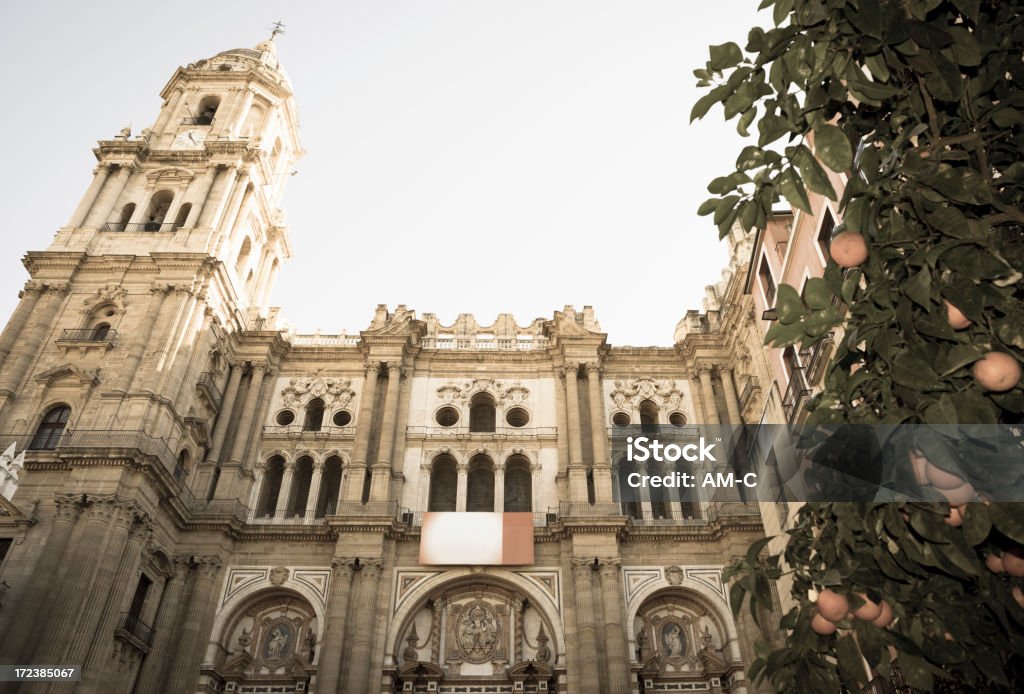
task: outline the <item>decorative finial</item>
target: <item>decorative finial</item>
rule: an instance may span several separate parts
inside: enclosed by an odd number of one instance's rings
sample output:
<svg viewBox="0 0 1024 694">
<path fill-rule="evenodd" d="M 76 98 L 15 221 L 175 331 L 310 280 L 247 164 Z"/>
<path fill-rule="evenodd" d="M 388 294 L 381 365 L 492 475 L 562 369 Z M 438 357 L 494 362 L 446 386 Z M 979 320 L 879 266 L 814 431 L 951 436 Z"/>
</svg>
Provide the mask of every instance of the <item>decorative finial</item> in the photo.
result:
<svg viewBox="0 0 1024 694">
<path fill-rule="evenodd" d="M 281 20 L 277 20 L 268 28 L 271 29 L 271 35 L 269 40 L 273 41 L 275 37 L 279 34 L 283 34 L 285 33 L 284 29 L 285 25 Z"/>
</svg>

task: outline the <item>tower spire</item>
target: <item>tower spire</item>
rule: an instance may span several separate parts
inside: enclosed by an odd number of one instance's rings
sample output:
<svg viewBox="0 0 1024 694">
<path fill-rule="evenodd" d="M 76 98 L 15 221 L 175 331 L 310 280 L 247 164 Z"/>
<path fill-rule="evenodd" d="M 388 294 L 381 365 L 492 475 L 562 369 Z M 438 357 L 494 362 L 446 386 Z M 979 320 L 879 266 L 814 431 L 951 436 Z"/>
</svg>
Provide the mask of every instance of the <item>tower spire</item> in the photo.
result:
<svg viewBox="0 0 1024 694">
<path fill-rule="evenodd" d="M 284 34 L 285 30 L 284 29 L 286 25 L 280 20 L 275 20 L 269 28 L 271 29 L 271 35 L 269 39 L 272 42 L 278 34 Z"/>
</svg>

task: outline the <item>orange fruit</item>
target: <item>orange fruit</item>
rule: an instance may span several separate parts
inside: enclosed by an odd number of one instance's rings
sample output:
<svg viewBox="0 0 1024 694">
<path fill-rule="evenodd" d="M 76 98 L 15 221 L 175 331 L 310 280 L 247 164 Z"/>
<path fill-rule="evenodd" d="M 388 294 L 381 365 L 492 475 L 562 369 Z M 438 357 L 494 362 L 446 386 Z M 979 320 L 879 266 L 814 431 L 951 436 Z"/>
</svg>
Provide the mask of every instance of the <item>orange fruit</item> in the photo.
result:
<svg viewBox="0 0 1024 694">
<path fill-rule="evenodd" d="M 879 616 L 871 622 L 874 626 L 881 628 L 885 628 L 889 626 L 893 620 L 894 614 L 891 607 L 884 599 L 880 604 L 882 610 Z"/>
<path fill-rule="evenodd" d="M 953 527 L 960 527 L 963 522 L 963 517 L 959 507 L 952 506 L 948 515 L 946 515 L 943 519 L 945 523 Z"/>
<path fill-rule="evenodd" d="M 976 362 L 972 368 L 972 373 L 976 381 L 986 390 L 994 392 L 1004 392 L 1013 388 L 1020 382 L 1022 373 L 1020 365 L 1014 357 L 1008 354 L 1001 352 L 992 351 L 987 353 L 982 359 Z"/>
<path fill-rule="evenodd" d="M 965 482 L 963 485 L 950 489 L 941 489 L 940 492 L 948 501 L 951 505 L 958 506 L 966 503 L 974 498 L 975 494 L 975 490 L 970 483 Z"/>
<path fill-rule="evenodd" d="M 849 603 L 846 597 L 827 588 L 820 592 L 816 603 L 819 614 L 830 621 L 837 622 L 845 618 L 849 611 Z"/>
<path fill-rule="evenodd" d="M 947 313 L 947 319 L 951 327 L 957 330 L 965 329 L 971 325 L 972 321 L 963 314 L 956 306 L 945 300 L 943 300 Z"/>
<path fill-rule="evenodd" d="M 953 473 L 948 472 L 931 463 L 926 460 L 925 467 L 925 475 L 928 481 L 937 488 L 942 491 L 953 489 L 962 486 L 965 482 L 963 478 Z"/>
<path fill-rule="evenodd" d="M 1010 575 L 1014 577 L 1024 577 L 1024 549 L 1018 548 L 1004 551 L 1002 556 L 1002 560 L 1005 571 Z"/>
<path fill-rule="evenodd" d="M 995 554 L 987 554 L 985 558 L 985 565 L 990 571 L 997 574 L 1006 572 L 1005 571 L 1002 557 Z"/>
<path fill-rule="evenodd" d="M 924 486 L 929 484 L 926 474 L 926 468 L 928 464 L 928 460 L 921 455 L 920 452 L 911 450 L 909 454 L 911 464 L 915 480 L 920 485 Z"/>
<path fill-rule="evenodd" d="M 864 604 L 852 613 L 855 617 L 864 621 L 872 621 L 880 616 L 882 612 L 882 608 L 880 604 L 872 601 L 868 598 L 866 594 L 861 593 L 857 593 L 857 596 L 864 600 Z"/>
<path fill-rule="evenodd" d="M 814 615 L 811 621 L 811 627 L 814 632 L 820 635 L 829 635 L 835 633 L 837 626 L 819 613 Z"/>
<path fill-rule="evenodd" d="M 844 231 L 832 238 L 829 249 L 831 257 L 840 267 L 849 268 L 862 264 L 868 257 L 868 248 L 866 240 L 861 234 L 851 231 Z"/>
</svg>

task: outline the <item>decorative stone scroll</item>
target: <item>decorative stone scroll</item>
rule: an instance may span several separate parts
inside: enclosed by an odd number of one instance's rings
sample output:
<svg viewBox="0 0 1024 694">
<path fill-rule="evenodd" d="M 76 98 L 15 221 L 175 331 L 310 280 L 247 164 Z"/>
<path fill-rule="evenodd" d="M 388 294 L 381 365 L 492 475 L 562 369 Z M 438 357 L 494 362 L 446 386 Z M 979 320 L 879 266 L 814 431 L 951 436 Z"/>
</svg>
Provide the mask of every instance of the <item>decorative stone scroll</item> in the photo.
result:
<svg viewBox="0 0 1024 694">
<path fill-rule="evenodd" d="M 639 378 L 641 379 L 618 380 L 614 381 L 614 389 L 610 396 L 616 408 L 620 410 L 627 409 L 627 404 L 635 408 L 644 400 L 652 400 L 662 408 L 666 410 L 675 410 L 680 408 L 683 398 L 683 394 L 674 380 L 663 379 Z"/>
<path fill-rule="evenodd" d="M 351 389 L 351 380 L 340 378 L 318 376 L 314 377 L 301 376 L 290 379 L 289 385 L 282 390 L 283 402 L 286 407 L 305 405 L 310 399 L 319 398 L 325 401 L 325 405 L 339 407 L 346 407 L 355 396 L 355 392 Z"/>
</svg>

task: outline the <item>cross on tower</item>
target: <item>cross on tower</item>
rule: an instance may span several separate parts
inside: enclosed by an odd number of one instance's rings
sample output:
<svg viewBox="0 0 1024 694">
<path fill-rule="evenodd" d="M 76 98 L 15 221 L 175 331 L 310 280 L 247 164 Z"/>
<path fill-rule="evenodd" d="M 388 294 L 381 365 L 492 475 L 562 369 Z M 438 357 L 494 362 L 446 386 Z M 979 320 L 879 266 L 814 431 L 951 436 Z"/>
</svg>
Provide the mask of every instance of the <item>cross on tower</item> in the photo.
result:
<svg viewBox="0 0 1024 694">
<path fill-rule="evenodd" d="M 278 21 L 273 22 L 271 27 L 267 27 L 271 29 L 271 33 L 270 40 L 272 40 L 279 34 L 285 33 L 284 29 L 285 25 L 281 20 L 276 20 Z"/>
</svg>

